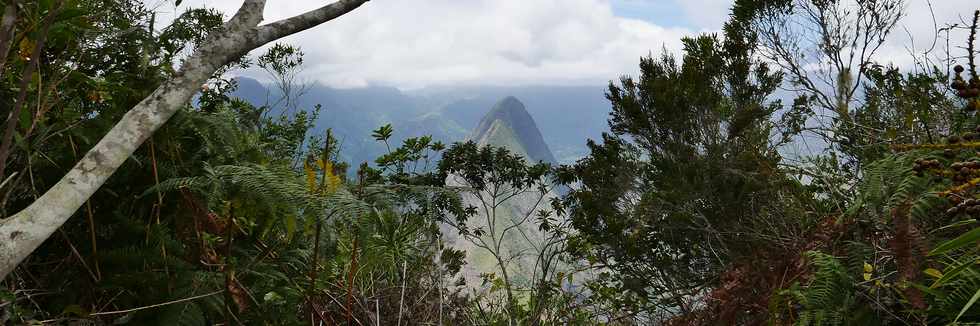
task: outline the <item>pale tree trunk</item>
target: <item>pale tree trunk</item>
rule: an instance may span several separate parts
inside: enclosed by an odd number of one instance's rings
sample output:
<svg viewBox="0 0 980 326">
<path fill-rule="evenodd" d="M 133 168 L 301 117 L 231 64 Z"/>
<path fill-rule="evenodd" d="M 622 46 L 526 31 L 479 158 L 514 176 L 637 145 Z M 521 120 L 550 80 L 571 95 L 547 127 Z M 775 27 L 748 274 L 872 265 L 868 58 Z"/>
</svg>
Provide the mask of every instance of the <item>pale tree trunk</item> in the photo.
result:
<svg viewBox="0 0 980 326">
<path fill-rule="evenodd" d="M 272 41 L 319 25 L 352 11 L 369 0 L 341 0 L 312 11 L 290 18 L 260 26 L 266 0 L 246 0 L 238 12 L 225 24 L 223 29 L 212 34 L 183 64 L 177 73 L 129 111 L 60 181 L 24 210 L 0 222 L 0 280 L 4 279 L 22 261 L 70 218 L 74 213 L 133 153 L 148 138 L 166 122 L 181 107 L 186 104 L 207 80 L 221 67 L 257 48 Z"/>
</svg>

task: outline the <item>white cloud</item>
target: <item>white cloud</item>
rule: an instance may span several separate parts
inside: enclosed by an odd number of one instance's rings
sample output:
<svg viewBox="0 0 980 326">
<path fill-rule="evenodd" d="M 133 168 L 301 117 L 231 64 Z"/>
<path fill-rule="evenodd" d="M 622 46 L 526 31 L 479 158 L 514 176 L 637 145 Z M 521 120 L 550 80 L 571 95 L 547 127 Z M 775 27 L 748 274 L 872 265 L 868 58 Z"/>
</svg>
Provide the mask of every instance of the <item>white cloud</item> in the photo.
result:
<svg viewBox="0 0 980 326">
<path fill-rule="evenodd" d="M 306 55 L 306 76 L 332 86 L 347 87 L 382 84 L 405 88 L 446 85 L 475 84 L 519 85 L 526 84 L 600 84 L 626 73 L 635 73 L 639 58 L 652 52 L 656 54 L 665 46 L 672 50 L 679 49 L 681 36 L 693 34 L 687 29 L 661 27 L 645 21 L 614 16 L 608 0 L 421 0 L 407 1 L 375 0 L 341 18 L 319 27 L 288 38 L 282 41 L 302 47 Z M 266 19 L 271 21 L 313 9 L 327 1 L 268 0 Z M 185 0 L 179 11 L 192 7 L 208 6 L 231 15 L 242 0 Z M 160 5 L 158 10 L 165 16 L 167 10 L 173 16 L 173 5 Z M 151 4 L 162 0 L 146 0 Z"/>
<path fill-rule="evenodd" d="M 306 55 L 305 77 L 338 87 L 353 87 L 378 84 L 407 88 L 453 85 L 602 84 L 623 74 L 636 72 L 639 57 L 652 53 L 656 55 L 666 46 L 670 51 L 679 50 L 681 37 L 701 31 L 717 31 L 726 19 L 733 0 L 416 0 L 411 1 L 375 0 L 347 15 L 317 28 L 287 38 L 282 41 L 302 47 Z M 912 61 L 907 49 L 913 44 L 919 52 L 933 44 L 933 12 L 940 27 L 947 23 L 968 20 L 976 0 L 931 0 L 933 11 L 929 10 L 929 0 L 907 0 L 908 15 L 894 32 L 889 43 L 880 50 L 878 60 L 910 68 Z M 613 13 L 610 1 L 622 1 L 635 4 L 649 2 L 652 8 L 675 8 L 689 28 L 666 28 L 649 21 L 619 17 Z M 241 4 L 242 0 L 185 0 L 183 5 L 175 10 L 171 0 L 146 0 L 151 6 L 156 5 L 163 21 L 186 8 L 206 6 L 218 9 L 229 15 Z M 268 0 L 266 21 L 276 20 L 316 8 L 330 0 Z M 951 45 L 961 45 L 966 38 L 953 34 Z M 244 74 L 261 76 L 253 71 Z"/>
</svg>

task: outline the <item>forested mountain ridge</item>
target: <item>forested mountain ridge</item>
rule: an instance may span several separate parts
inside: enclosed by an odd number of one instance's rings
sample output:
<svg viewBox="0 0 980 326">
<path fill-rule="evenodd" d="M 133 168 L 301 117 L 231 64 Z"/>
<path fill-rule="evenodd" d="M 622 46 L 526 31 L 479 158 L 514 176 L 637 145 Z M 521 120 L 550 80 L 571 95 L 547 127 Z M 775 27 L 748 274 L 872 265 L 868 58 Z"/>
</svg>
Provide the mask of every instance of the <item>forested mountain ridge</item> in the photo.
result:
<svg viewBox="0 0 980 326">
<path fill-rule="evenodd" d="M 319 133 L 330 127 L 342 141 L 341 155 L 345 160 L 358 164 L 365 161 L 370 162 L 384 152 L 384 148 L 370 137 L 370 130 L 390 122 L 397 130 L 393 140 L 397 143 L 409 138 L 430 135 L 435 139 L 447 143 L 465 140 L 478 126 L 488 110 L 493 108 L 499 100 L 512 95 L 529 104 L 525 107 L 527 114 L 537 120 L 544 140 L 555 152 L 555 162 L 571 163 L 588 153 L 583 140 L 590 138 L 597 139 L 609 128 L 605 122 L 609 115 L 608 102 L 604 96 L 602 87 L 491 87 L 437 88 L 403 92 L 393 88 L 371 87 L 356 89 L 337 89 L 311 83 L 298 101 L 296 110 L 312 110 L 317 104 L 322 105 L 322 113 L 314 127 Z M 278 98 L 279 91 L 271 85 L 263 84 L 252 78 L 236 77 L 239 87 L 231 94 L 257 106 L 269 104 Z"/>
</svg>

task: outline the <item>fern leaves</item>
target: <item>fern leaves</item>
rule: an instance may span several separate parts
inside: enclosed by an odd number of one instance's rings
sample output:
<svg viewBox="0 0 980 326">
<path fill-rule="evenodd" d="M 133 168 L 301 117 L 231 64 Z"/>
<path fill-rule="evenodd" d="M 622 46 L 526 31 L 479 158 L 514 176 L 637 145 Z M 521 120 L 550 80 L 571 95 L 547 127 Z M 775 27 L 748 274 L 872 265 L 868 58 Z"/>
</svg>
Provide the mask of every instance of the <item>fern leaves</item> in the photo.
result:
<svg viewBox="0 0 980 326">
<path fill-rule="evenodd" d="M 931 184 L 928 178 L 917 175 L 912 168 L 916 153 L 907 153 L 905 154 L 888 156 L 867 166 L 864 173 L 864 179 L 858 187 L 858 197 L 854 204 L 848 210 L 845 215 L 854 216 L 861 212 L 870 213 L 873 217 L 880 217 L 889 216 L 888 212 L 897 207 L 907 204 L 911 204 L 910 212 L 913 218 L 923 218 L 934 212 L 937 207 L 945 201 L 937 193 L 927 193 Z"/>
</svg>

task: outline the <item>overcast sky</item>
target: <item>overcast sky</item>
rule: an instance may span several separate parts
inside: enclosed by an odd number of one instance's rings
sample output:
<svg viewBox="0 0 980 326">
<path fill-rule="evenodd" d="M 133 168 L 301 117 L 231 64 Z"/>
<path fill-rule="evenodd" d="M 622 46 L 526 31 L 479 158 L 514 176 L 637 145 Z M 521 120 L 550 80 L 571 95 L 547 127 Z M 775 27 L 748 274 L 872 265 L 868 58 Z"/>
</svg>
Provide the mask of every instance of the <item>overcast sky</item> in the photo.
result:
<svg viewBox="0 0 980 326">
<path fill-rule="evenodd" d="M 623 74 L 634 74 L 641 56 L 660 53 L 664 48 L 676 52 L 682 36 L 720 30 L 733 0 L 374 0 L 334 21 L 280 41 L 301 47 L 306 54 L 304 78 L 336 87 L 354 87 L 380 85 L 411 89 L 433 86 L 472 85 L 600 85 Z M 933 23 L 926 0 L 907 0 L 908 14 L 890 45 L 881 51 L 883 57 L 906 65 L 905 52 L 910 43 L 907 31 L 915 38 L 917 48 L 928 47 L 932 42 Z M 173 0 L 144 0 L 165 21 L 189 8 L 210 6 L 231 15 L 243 0 L 184 0 L 180 7 L 173 7 Z M 272 21 L 319 7 L 332 0 L 268 0 L 266 19 Z M 973 7 L 980 7 L 974 0 L 931 0 L 938 23 L 958 21 Z M 255 71 L 242 74 L 258 76 Z"/>
</svg>

